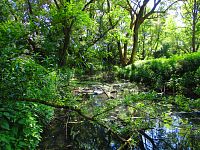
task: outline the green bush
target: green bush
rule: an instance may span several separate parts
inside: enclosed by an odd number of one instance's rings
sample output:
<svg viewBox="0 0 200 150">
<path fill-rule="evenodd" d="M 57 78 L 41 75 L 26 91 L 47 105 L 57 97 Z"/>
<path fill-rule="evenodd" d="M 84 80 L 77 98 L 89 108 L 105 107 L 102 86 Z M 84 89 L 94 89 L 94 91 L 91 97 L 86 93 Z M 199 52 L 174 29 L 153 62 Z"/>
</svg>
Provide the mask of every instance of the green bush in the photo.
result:
<svg viewBox="0 0 200 150">
<path fill-rule="evenodd" d="M 127 68 L 122 69 L 118 72 L 120 77 L 127 77 L 132 81 L 142 84 L 151 89 L 156 90 L 161 90 L 165 88 L 165 89 L 173 91 L 182 93 L 192 91 L 198 93 L 199 89 L 199 79 L 200 73 L 199 69 L 200 63 L 200 52 L 195 52 L 197 53 L 186 54 L 182 56 L 172 56 L 174 57 L 168 59 L 164 58 L 155 59 L 151 60 L 143 61 L 139 61 L 134 64 L 130 67 L 130 66 L 125 67 Z"/>
<path fill-rule="evenodd" d="M 194 77 L 195 75 L 195 78 L 194 78 L 196 85 L 197 86 L 193 88 L 195 88 L 195 92 L 199 97 L 200 95 L 200 66 L 195 73 Z"/>
<path fill-rule="evenodd" d="M 58 79 L 56 72 L 50 72 L 40 65 L 38 64 L 32 59 L 28 57 L 18 57 L 8 60 L 4 59 L 0 64 L 2 69 L 0 73 L 1 73 L 1 79 L 0 88 L 1 86 L 0 97 L 0 149 L 35 149 L 38 144 L 40 140 L 40 134 L 44 125 L 49 122 L 53 115 L 53 109 L 49 107 L 40 104 L 23 102 L 18 102 L 17 99 L 22 98 L 28 98 L 45 100 L 47 101 L 53 99 L 57 96 L 57 87 L 56 83 Z"/>
<path fill-rule="evenodd" d="M 67 92 L 69 81 L 73 75 L 72 70 L 67 68 L 54 71 L 47 69 L 34 61 L 34 59 L 29 56 L 21 55 L 22 56 L 13 57 L 11 60 L 8 56 L 4 55 L 1 59 L 0 65 L 2 69 L 0 71 L 1 77 L 0 88 L 1 86 L 0 95 L 0 149 L 36 149 L 41 139 L 40 135 L 42 131 L 43 126 L 47 124 L 52 118 L 54 113 L 53 108 L 41 104 L 30 102 L 21 102 L 17 100 L 24 98 L 40 100 L 41 101 L 45 101 L 58 102 L 57 100 L 67 96 Z"/>
<path fill-rule="evenodd" d="M 0 128 L 0 149 L 34 149 L 38 146 L 39 142 L 41 139 L 40 133 L 42 132 L 42 128 L 45 124 L 49 122 L 53 114 L 53 109 L 49 107 L 35 104 L 31 103 L 31 104 L 13 102 L 9 101 L 5 102 L 7 103 L 0 103 L 0 123 L 1 121 Z"/>
</svg>

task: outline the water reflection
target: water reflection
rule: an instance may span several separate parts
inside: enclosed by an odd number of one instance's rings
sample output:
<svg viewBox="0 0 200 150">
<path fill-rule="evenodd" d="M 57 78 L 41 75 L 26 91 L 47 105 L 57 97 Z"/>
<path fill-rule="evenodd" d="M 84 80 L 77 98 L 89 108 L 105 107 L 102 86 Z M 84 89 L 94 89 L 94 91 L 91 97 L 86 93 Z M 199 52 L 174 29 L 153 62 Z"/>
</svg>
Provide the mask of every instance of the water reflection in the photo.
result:
<svg viewBox="0 0 200 150">
<path fill-rule="evenodd" d="M 157 121 L 156 124 L 155 128 L 154 128 L 145 132 L 149 135 L 148 136 L 152 138 L 156 146 L 156 149 L 167 149 L 172 150 L 183 149 L 188 150 L 193 149 L 197 150 L 200 146 L 200 142 L 199 121 L 197 122 L 195 121 L 191 122 L 187 121 L 193 118 L 184 118 L 186 117 L 178 114 L 175 114 L 171 116 L 172 118 L 172 124 L 170 125 L 163 124 L 163 122 Z M 143 142 L 145 146 L 145 149 L 149 150 L 153 149 L 153 147 L 152 143 L 145 138 L 143 136 Z"/>
<path fill-rule="evenodd" d="M 133 136 L 137 139 L 133 139 L 136 141 L 137 145 L 131 147 L 129 146 L 124 147 L 124 149 L 132 149 L 136 150 L 141 149 L 150 150 L 157 149 L 162 150 L 160 149 L 169 150 L 198 150 L 200 146 L 200 126 L 199 122 L 195 122 L 187 121 L 192 118 L 184 118 L 176 114 L 170 116 L 172 117 L 172 121 L 171 125 L 166 124 L 162 121 L 155 119 L 155 126 L 151 129 L 144 131 L 148 137 L 144 136 L 140 139 L 137 135 Z M 104 150 L 102 149 L 109 150 L 116 150 L 121 147 L 125 143 L 122 143 L 115 138 L 110 132 L 96 125 L 91 123 L 86 122 L 79 126 L 74 127 L 73 132 L 80 132 L 74 139 L 74 143 L 75 149 L 85 149 L 90 150 L 88 149 Z M 130 132 L 130 136 L 132 136 Z M 141 143 L 143 144 L 141 147 Z"/>
<path fill-rule="evenodd" d="M 179 114 L 174 114 L 171 116 L 172 120 L 171 124 L 167 124 L 159 119 L 154 119 L 150 120 L 155 122 L 155 126 L 150 129 L 146 130 L 141 130 L 141 134 L 128 132 L 122 136 L 132 137 L 135 141 L 135 145 L 127 145 L 121 149 L 146 150 L 151 150 L 155 149 L 162 150 L 162 149 L 167 150 L 198 150 L 200 146 L 200 127 L 199 118 L 194 121 L 190 115 L 190 118 Z M 53 150 L 57 149 L 61 149 L 94 150 L 116 150 L 122 147 L 124 143 L 120 141 L 108 130 L 98 125 L 91 122 L 85 121 L 81 121 L 83 122 L 69 124 L 68 127 L 69 132 L 67 142 L 64 136 L 60 135 L 66 132 L 66 128 L 60 128 L 60 124 L 54 127 L 57 128 L 57 132 L 54 131 L 53 138 L 47 138 L 46 144 L 45 148 L 41 145 L 40 149 L 51 149 Z M 53 140 L 54 144 L 51 144 Z M 196 118 L 200 116 L 195 116 Z M 142 131 L 145 133 L 143 135 Z M 50 145 L 50 147 L 47 146 Z"/>
<path fill-rule="evenodd" d="M 144 134 L 139 134 L 131 132 L 127 132 L 125 136 L 131 136 L 135 141 L 135 145 L 130 146 L 128 145 L 121 149 L 132 149 L 137 150 L 141 149 L 150 150 L 156 149 L 160 150 L 164 149 L 165 150 L 176 150 L 180 149 L 187 150 L 198 150 L 200 146 L 200 126 L 199 122 L 193 121 L 192 117 L 184 116 L 181 114 L 175 113 L 171 116 L 172 120 L 171 124 L 167 124 L 159 119 L 151 119 L 155 124 L 155 126 L 147 130 L 143 130 L 147 136 L 144 136 Z M 68 141 L 65 140 L 65 138 L 58 140 L 62 140 L 66 144 L 59 148 L 60 149 L 95 150 L 116 150 L 122 147 L 125 144 L 116 137 L 108 130 L 98 125 L 88 121 L 83 121 L 78 123 L 71 123 L 71 125 L 68 125 L 68 130 L 70 130 L 70 139 L 68 136 Z M 58 148 L 58 145 L 48 144 L 52 147 L 46 147 L 46 149 L 51 149 L 53 150 Z M 61 134 L 66 132 L 64 128 L 58 128 L 62 131 L 57 130 Z M 55 142 L 55 136 L 53 140 L 52 138 L 49 142 L 52 140 Z M 59 135 L 56 133 L 54 133 L 54 136 Z M 61 143 L 63 142 L 58 141 Z"/>
<path fill-rule="evenodd" d="M 71 112 L 61 112 L 65 115 L 62 119 L 60 113 L 57 114 L 58 120 L 54 121 L 48 129 L 44 132 L 43 141 L 40 146 L 40 149 L 57 150 L 55 149 L 63 150 L 67 149 L 72 150 L 111 150 L 123 149 L 127 150 L 131 149 L 136 150 L 151 150 L 155 149 L 162 150 L 198 150 L 200 147 L 200 112 L 194 112 L 189 113 L 183 112 L 173 112 L 172 105 L 165 102 L 144 101 L 133 103 L 132 106 L 124 105 L 120 105 L 108 113 L 104 116 L 105 120 L 100 122 L 117 131 L 119 135 L 125 139 L 131 139 L 130 143 L 122 141 L 114 134 L 109 129 L 90 121 L 84 120 L 84 118 L 78 117 Z M 98 111 L 94 110 L 104 107 L 108 101 L 115 100 L 113 99 L 108 99 L 114 97 L 120 97 L 120 95 L 111 95 L 101 86 L 98 90 L 95 86 L 91 93 L 91 88 L 82 90 L 86 95 L 83 107 L 81 109 L 90 116 L 94 115 Z M 114 93 L 113 87 L 110 94 Z M 120 89 L 114 89 L 119 93 Z M 123 91 L 127 90 L 123 87 Z M 115 85 L 114 87 L 119 87 Z"/>
</svg>

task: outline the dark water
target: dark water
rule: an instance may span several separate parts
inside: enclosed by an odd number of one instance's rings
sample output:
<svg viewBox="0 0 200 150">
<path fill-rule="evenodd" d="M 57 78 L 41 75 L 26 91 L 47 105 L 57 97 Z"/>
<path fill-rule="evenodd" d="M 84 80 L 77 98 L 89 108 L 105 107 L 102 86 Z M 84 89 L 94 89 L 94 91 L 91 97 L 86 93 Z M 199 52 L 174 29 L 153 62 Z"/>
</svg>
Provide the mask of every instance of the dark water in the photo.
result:
<svg viewBox="0 0 200 150">
<path fill-rule="evenodd" d="M 189 114 L 175 114 L 171 115 L 172 120 L 170 124 L 167 124 L 160 120 L 156 119 L 150 120 L 155 122 L 155 126 L 150 129 L 142 130 L 145 134 L 145 136 L 142 134 L 131 132 L 126 135 L 122 136 L 127 137 L 133 136 L 132 137 L 136 143 L 133 145 L 127 145 L 122 149 L 132 149 L 136 150 L 140 149 L 151 150 L 155 149 L 174 150 L 198 150 L 200 147 L 200 119 L 198 113 L 194 114 L 187 115 Z M 124 144 L 108 130 L 96 124 L 87 121 L 83 121 L 78 123 L 68 123 L 68 127 L 67 127 L 69 131 L 66 138 L 66 124 L 60 120 L 51 128 L 47 131 L 46 138 L 41 144 L 40 149 L 53 149 L 51 150 L 60 149 L 72 149 L 95 150 L 116 150 L 123 146 Z"/>
<path fill-rule="evenodd" d="M 104 126 L 98 124 L 77 116 L 75 113 L 65 110 L 57 110 L 57 115 L 50 125 L 45 130 L 42 136 L 43 140 L 40 144 L 39 149 L 58 150 L 66 149 L 73 150 L 112 150 L 123 149 L 127 150 L 131 149 L 136 150 L 173 150 L 200 150 L 200 112 L 176 112 L 172 111 L 172 106 L 162 108 L 163 104 L 154 104 L 146 103 L 144 109 L 138 108 L 132 109 L 129 107 L 121 105 L 110 112 L 107 117 L 107 121 L 100 121 Z M 102 107 L 104 104 L 104 99 L 108 99 L 108 95 L 100 91 L 96 91 L 96 93 L 90 95 L 91 100 L 88 104 L 87 109 L 88 113 L 94 111 L 92 107 Z M 130 118 L 127 123 L 118 118 L 126 118 Z M 122 141 L 119 136 L 127 140 L 131 139 L 127 142 Z M 153 115 L 153 116 L 148 115 L 151 110 Z M 113 129 L 118 134 L 113 134 Z M 111 127 L 111 130 L 104 127 Z M 109 92 L 113 94 L 115 92 Z"/>
</svg>

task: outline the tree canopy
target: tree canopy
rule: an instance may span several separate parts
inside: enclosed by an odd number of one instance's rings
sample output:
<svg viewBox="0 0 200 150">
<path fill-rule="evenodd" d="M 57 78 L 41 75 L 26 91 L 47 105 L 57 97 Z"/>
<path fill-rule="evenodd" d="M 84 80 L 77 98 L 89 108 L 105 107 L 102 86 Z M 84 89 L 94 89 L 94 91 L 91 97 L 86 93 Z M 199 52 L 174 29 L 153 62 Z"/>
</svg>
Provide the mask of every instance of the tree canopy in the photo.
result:
<svg viewBox="0 0 200 150">
<path fill-rule="evenodd" d="M 167 126 L 172 122 L 169 113 L 175 110 L 188 112 L 199 111 L 200 82 L 200 37 L 200 0 L 0 0 L 0 73 L 1 77 L 0 88 L 0 149 L 37 149 L 41 139 L 42 130 L 64 114 L 64 119 L 66 130 L 66 143 L 80 149 L 76 143 L 80 139 L 86 135 L 81 135 L 77 138 L 82 129 L 81 124 L 86 120 L 90 127 L 96 129 L 98 134 L 103 127 L 101 134 L 105 134 L 104 141 L 109 148 L 115 140 L 119 142 L 118 149 L 127 149 L 137 145 L 145 147 L 142 139 L 146 138 L 151 144 L 153 148 L 160 147 L 146 131 L 151 129 L 156 123 L 150 119 L 156 118 Z M 116 79 L 124 83 L 119 85 L 114 85 L 110 82 L 117 82 Z M 95 81 L 101 82 L 101 86 L 91 86 Z M 86 143 L 85 149 L 95 148 L 94 143 L 93 147 L 88 148 Z M 109 84 L 106 90 L 104 84 Z M 124 84 L 129 87 L 123 89 Z M 194 132 L 195 137 L 199 129 Z M 97 142 L 100 148 L 102 144 Z M 200 146 L 196 144 L 193 148 Z M 147 117 L 150 121 L 145 120 Z M 99 96 L 99 99 L 94 99 Z"/>
</svg>

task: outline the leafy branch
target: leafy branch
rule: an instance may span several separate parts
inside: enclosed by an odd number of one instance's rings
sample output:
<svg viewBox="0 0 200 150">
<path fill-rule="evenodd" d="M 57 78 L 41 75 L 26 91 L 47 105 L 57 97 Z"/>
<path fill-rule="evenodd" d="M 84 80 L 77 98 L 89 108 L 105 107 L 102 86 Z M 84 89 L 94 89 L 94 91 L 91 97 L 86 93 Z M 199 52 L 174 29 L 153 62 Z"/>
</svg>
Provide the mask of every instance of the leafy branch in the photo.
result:
<svg viewBox="0 0 200 150">
<path fill-rule="evenodd" d="M 89 121 L 93 122 L 106 129 L 109 131 L 116 137 L 121 141 L 124 142 L 128 141 L 120 135 L 121 134 L 116 131 L 107 126 L 105 123 L 99 122 L 101 121 L 97 118 L 96 117 L 101 114 L 99 114 L 92 117 L 90 117 L 84 114 L 80 109 L 74 107 L 63 105 L 65 104 L 56 103 L 54 100 L 54 102 L 42 100 L 40 99 L 24 98 L 19 98 L 15 99 L 16 101 L 31 102 L 32 102 L 45 105 L 48 106 L 56 108 L 60 108 L 69 109 L 75 112 L 85 119 Z M 106 110 L 105 112 L 107 112 Z"/>
</svg>

